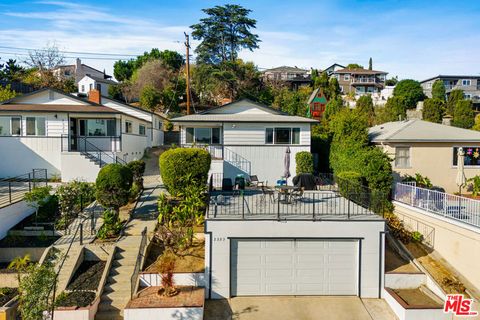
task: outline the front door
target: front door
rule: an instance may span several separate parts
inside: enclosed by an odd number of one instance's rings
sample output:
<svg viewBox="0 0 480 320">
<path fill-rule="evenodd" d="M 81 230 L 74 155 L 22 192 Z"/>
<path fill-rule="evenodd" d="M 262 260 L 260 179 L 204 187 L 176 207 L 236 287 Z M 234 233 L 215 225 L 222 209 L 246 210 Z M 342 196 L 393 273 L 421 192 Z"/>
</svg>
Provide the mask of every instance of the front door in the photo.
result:
<svg viewBox="0 0 480 320">
<path fill-rule="evenodd" d="M 77 127 L 78 129 L 77 123 L 77 119 L 73 118 L 71 118 L 70 121 L 70 150 L 72 151 L 76 151 L 78 150 L 77 139 L 78 132 Z"/>
</svg>

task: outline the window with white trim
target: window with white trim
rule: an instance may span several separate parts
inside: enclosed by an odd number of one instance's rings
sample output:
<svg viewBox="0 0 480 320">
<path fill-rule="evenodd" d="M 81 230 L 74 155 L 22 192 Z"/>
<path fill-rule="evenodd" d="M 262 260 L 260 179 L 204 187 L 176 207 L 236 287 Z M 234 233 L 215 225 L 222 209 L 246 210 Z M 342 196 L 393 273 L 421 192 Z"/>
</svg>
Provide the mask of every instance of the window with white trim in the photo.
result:
<svg viewBox="0 0 480 320">
<path fill-rule="evenodd" d="M 46 119 L 43 117 L 26 117 L 26 135 L 29 136 L 45 136 L 46 134 Z"/>
<path fill-rule="evenodd" d="M 265 133 L 265 144 L 300 144 L 300 128 L 266 128 Z"/>
<path fill-rule="evenodd" d="M 139 127 L 139 135 L 146 135 L 146 130 L 145 125 L 140 124 Z"/>
<path fill-rule="evenodd" d="M 349 81 L 350 79 L 350 74 L 344 74 L 344 81 Z"/>
<path fill-rule="evenodd" d="M 202 128 L 186 128 L 186 143 L 189 144 L 197 143 L 200 144 L 220 144 L 221 138 L 220 139 L 221 132 L 221 128 L 217 127 L 213 128 L 204 127 Z"/>
<path fill-rule="evenodd" d="M 0 136 L 16 136 L 21 135 L 21 118 L 19 117 L 0 117 Z"/>
<path fill-rule="evenodd" d="M 409 168 L 410 166 L 410 147 L 396 147 L 395 150 L 395 167 L 398 168 Z"/>
<path fill-rule="evenodd" d="M 115 136 L 115 119 L 79 119 L 80 132 L 80 136 Z"/>
<path fill-rule="evenodd" d="M 462 82 L 462 86 L 470 86 L 471 84 L 471 80 L 469 79 L 463 79 Z"/>
</svg>

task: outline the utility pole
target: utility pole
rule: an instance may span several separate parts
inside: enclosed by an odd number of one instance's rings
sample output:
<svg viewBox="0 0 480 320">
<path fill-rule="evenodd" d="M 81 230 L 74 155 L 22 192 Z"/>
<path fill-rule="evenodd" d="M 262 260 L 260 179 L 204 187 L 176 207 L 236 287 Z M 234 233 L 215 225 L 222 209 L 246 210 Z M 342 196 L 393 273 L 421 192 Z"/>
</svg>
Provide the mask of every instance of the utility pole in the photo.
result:
<svg viewBox="0 0 480 320">
<path fill-rule="evenodd" d="M 187 108 L 187 115 L 191 114 L 190 113 L 190 75 L 189 56 L 189 51 L 190 47 L 189 40 L 189 36 L 188 34 L 184 32 L 185 38 L 186 56 L 186 88 Z"/>
</svg>

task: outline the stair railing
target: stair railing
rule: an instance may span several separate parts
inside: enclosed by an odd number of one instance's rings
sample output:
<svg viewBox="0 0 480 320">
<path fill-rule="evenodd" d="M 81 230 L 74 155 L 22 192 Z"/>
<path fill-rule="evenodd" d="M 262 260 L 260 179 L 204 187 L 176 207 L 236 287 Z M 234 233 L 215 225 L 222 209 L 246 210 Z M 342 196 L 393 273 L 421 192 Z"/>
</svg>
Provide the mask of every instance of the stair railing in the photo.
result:
<svg viewBox="0 0 480 320">
<path fill-rule="evenodd" d="M 142 262 L 144 259 L 144 253 L 147 242 L 147 227 L 145 227 L 142 232 L 141 235 L 141 241 L 136 261 L 134 271 L 132 275 L 130 280 L 131 284 L 131 300 L 137 292 L 137 290 L 139 282 L 139 274 L 142 266 Z"/>
<path fill-rule="evenodd" d="M 110 163 L 117 163 L 125 165 L 126 163 L 124 160 L 117 156 L 116 156 L 114 152 L 113 151 L 111 155 L 97 147 L 97 146 L 88 141 L 86 137 L 78 137 L 79 141 L 82 143 L 84 148 L 82 152 L 92 155 L 95 158 L 100 162 L 100 167 L 102 167 L 107 164 Z"/>
<path fill-rule="evenodd" d="M 224 148 L 224 160 L 228 162 L 242 171 L 248 174 L 249 176 L 251 173 L 251 161 L 250 161 L 237 153 L 228 148 Z"/>
</svg>

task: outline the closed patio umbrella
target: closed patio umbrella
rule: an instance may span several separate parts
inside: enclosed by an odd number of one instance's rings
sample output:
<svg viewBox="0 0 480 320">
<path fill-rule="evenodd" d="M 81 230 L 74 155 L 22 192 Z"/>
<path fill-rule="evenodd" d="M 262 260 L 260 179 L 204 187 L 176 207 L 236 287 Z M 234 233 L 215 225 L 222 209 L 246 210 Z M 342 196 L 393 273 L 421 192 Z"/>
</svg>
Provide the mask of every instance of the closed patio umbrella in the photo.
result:
<svg viewBox="0 0 480 320">
<path fill-rule="evenodd" d="M 467 181 L 464 171 L 464 156 L 465 156 L 463 148 L 459 147 L 457 154 L 457 172 L 456 183 L 459 187 L 459 192 L 461 195 L 461 190 L 462 186 L 466 184 L 466 179 Z"/>
<path fill-rule="evenodd" d="M 287 179 L 291 176 L 290 171 L 290 154 L 291 152 L 289 147 L 287 147 L 284 158 L 284 172 L 283 176 Z"/>
</svg>

